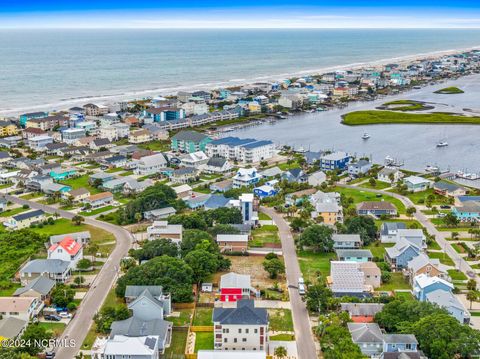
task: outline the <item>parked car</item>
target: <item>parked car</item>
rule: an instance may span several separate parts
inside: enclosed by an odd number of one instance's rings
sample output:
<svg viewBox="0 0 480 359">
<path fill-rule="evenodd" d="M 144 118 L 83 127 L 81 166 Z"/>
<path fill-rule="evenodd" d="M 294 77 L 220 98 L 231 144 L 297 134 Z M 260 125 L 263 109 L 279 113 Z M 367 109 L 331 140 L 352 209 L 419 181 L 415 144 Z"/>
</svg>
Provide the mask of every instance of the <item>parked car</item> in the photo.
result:
<svg viewBox="0 0 480 359">
<path fill-rule="evenodd" d="M 53 315 L 46 315 L 44 316 L 45 320 L 54 321 L 61 321 L 62 318 L 60 316 L 52 314 Z"/>
<path fill-rule="evenodd" d="M 64 311 L 65 312 L 61 312 L 58 314 L 61 318 L 65 318 L 68 319 L 72 318 L 72 314 Z"/>
<path fill-rule="evenodd" d="M 440 208 L 443 209 L 451 209 L 451 206 L 449 205 L 440 205 Z"/>
</svg>

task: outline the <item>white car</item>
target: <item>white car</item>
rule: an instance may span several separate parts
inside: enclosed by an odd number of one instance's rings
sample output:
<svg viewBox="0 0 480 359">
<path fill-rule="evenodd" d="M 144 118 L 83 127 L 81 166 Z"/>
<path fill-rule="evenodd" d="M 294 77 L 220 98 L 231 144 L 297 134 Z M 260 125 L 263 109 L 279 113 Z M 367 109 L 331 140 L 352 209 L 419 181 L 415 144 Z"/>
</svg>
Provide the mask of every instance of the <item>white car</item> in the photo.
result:
<svg viewBox="0 0 480 359">
<path fill-rule="evenodd" d="M 58 314 L 61 318 L 68 319 L 72 318 L 72 314 L 67 312 L 61 312 Z"/>
</svg>

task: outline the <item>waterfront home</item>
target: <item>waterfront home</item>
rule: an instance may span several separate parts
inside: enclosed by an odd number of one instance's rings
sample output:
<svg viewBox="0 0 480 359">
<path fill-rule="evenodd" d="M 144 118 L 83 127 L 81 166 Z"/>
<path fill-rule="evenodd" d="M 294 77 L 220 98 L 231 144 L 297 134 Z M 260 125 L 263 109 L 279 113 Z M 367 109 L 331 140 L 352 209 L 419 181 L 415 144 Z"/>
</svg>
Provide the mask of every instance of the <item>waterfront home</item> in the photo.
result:
<svg viewBox="0 0 480 359">
<path fill-rule="evenodd" d="M 334 243 L 333 248 L 336 249 L 357 249 L 361 247 L 362 243 L 360 236 L 361 235 L 355 234 L 335 234 L 331 237 Z"/>
<path fill-rule="evenodd" d="M 436 289 L 426 294 L 425 299 L 429 302 L 437 305 L 442 308 L 446 309 L 450 314 L 462 324 L 469 324 L 471 319 L 471 315 L 464 305 L 451 291 L 442 289 Z"/>
<path fill-rule="evenodd" d="M 365 262 L 372 261 L 373 257 L 373 256 L 370 250 L 362 249 L 337 249 L 335 250 L 338 260 L 342 261 L 361 262 Z"/>
<path fill-rule="evenodd" d="M 134 174 L 142 176 L 150 175 L 159 173 L 160 169 L 165 168 L 168 163 L 165 157 L 162 153 L 142 157 L 139 161 L 135 161 L 137 166 L 134 170 Z"/>
<path fill-rule="evenodd" d="M 435 193 L 448 197 L 452 197 L 465 196 L 467 192 L 465 188 L 461 186 L 447 182 L 443 181 L 439 181 L 439 182 L 434 183 L 433 188 L 435 192 Z"/>
<path fill-rule="evenodd" d="M 261 179 L 260 176 L 257 171 L 256 168 L 239 168 L 236 173 L 236 174 L 233 178 L 233 188 L 238 188 L 246 186 L 250 186 L 256 184 Z"/>
<path fill-rule="evenodd" d="M 217 339 L 214 343 L 214 349 L 224 351 L 237 351 L 251 350 L 262 351 L 268 348 L 268 342 L 269 322 L 268 313 L 266 308 L 256 308 L 254 300 L 245 299 L 236 302 L 236 308 L 214 308 L 213 312 L 214 334 Z"/>
<path fill-rule="evenodd" d="M 192 167 L 198 169 L 203 168 L 204 164 L 205 166 L 209 160 L 209 157 L 202 151 L 196 151 L 198 152 L 189 153 L 182 156 L 181 155 L 180 161 L 181 159 L 181 165 L 187 167 Z"/>
<path fill-rule="evenodd" d="M 411 176 L 404 178 L 403 182 L 407 187 L 408 190 L 414 192 L 418 192 L 426 190 L 432 187 L 434 182 L 425 178 L 417 176 Z"/>
<path fill-rule="evenodd" d="M 199 173 L 199 172 L 196 168 L 192 167 L 183 167 L 174 170 L 170 177 L 170 181 L 173 183 L 179 184 L 184 184 L 196 181 L 198 177 Z"/>
<path fill-rule="evenodd" d="M 207 162 L 202 168 L 202 171 L 206 173 L 222 174 L 227 172 L 231 170 L 233 167 L 231 163 L 225 158 L 221 157 L 211 157 Z"/>
<path fill-rule="evenodd" d="M 347 169 L 348 164 L 352 157 L 345 152 L 336 152 L 324 155 L 320 157 L 320 169 L 324 171 L 328 171 L 337 170 L 343 171 Z"/>
<path fill-rule="evenodd" d="M 34 297 L 38 298 L 43 301 L 47 299 L 50 293 L 55 286 L 56 282 L 49 278 L 43 276 L 39 276 L 24 286 L 16 289 L 13 295 L 15 297 Z"/>
<path fill-rule="evenodd" d="M 44 118 L 48 116 L 48 113 L 46 112 L 31 112 L 33 113 L 29 113 L 21 114 L 19 117 L 19 123 L 21 127 L 26 127 L 28 121 L 33 119 L 40 118 Z"/>
<path fill-rule="evenodd" d="M 397 352 L 402 353 L 416 353 L 418 348 L 418 342 L 413 334 L 383 334 L 383 353 L 393 353 Z"/>
<path fill-rule="evenodd" d="M 178 152 L 182 152 L 191 153 L 199 151 L 205 151 L 207 144 L 213 140 L 204 134 L 196 131 L 186 130 L 188 131 L 181 131 L 174 135 L 171 140 L 171 147 L 172 151 Z"/>
<path fill-rule="evenodd" d="M 221 252 L 243 252 L 247 251 L 248 247 L 248 243 L 249 237 L 248 235 L 238 234 L 217 234 L 216 241 L 219 247 Z"/>
<path fill-rule="evenodd" d="M 71 237 L 66 236 L 62 241 L 57 243 L 50 246 L 48 250 L 48 259 L 58 259 L 64 261 L 70 262 L 70 267 L 72 270 L 75 269 L 79 260 L 83 259 L 83 245 Z"/>
<path fill-rule="evenodd" d="M 421 253 L 421 249 L 412 243 L 407 241 L 406 239 L 402 238 L 392 247 L 387 247 L 386 250 L 385 259 L 392 267 L 396 269 L 400 269 L 405 268 L 412 259 L 416 257 Z"/>
<path fill-rule="evenodd" d="M 281 178 L 283 180 L 285 180 L 289 182 L 302 183 L 306 183 L 308 180 L 308 175 L 300 168 L 294 168 L 282 173 Z"/>
<path fill-rule="evenodd" d="M 454 288 L 453 284 L 445 280 L 435 276 L 429 276 L 424 273 L 417 276 L 413 280 L 413 293 L 416 298 L 420 301 L 426 301 L 427 297 L 426 298 L 427 294 L 432 292 L 436 290 L 442 290 L 447 292 L 451 292 Z"/>
<path fill-rule="evenodd" d="M 347 326 L 352 338 L 353 342 L 358 345 L 362 353 L 366 356 L 370 357 L 381 354 L 383 350 L 383 334 L 378 324 L 376 323 L 347 323 Z"/>
<path fill-rule="evenodd" d="M 108 114 L 109 110 L 108 106 L 97 104 L 90 103 L 83 106 L 84 112 L 86 116 L 99 116 Z"/>
<path fill-rule="evenodd" d="M 144 212 L 143 215 L 144 219 L 156 221 L 167 218 L 172 215 L 176 214 L 176 209 L 172 207 L 164 207 L 166 208 L 161 208 Z"/>
<path fill-rule="evenodd" d="M 312 165 L 318 162 L 319 164 L 320 160 L 321 156 L 322 158 L 323 153 L 321 152 L 305 151 L 307 152 L 303 153 L 304 158 L 308 165 Z"/>
<path fill-rule="evenodd" d="M 252 293 L 256 293 L 256 290 L 252 287 L 250 275 L 245 275 L 232 272 L 220 276 L 220 280 L 219 288 L 220 290 L 220 302 L 233 302 L 250 297 Z"/>
<path fill-rule="evenodd" d="M 357 177 L 365 174 L 371 169 L 372 165 L 372 163 L 368 160 L 362 159 L 358 161 L 353 163 L 349 163 L 348 166 L 348 174 L 352 177 Z"/>
<path fill-rule="evenodd" d="M 457 217 L 461 222 L 473 222 L 478 223 L 480 220 L 480 202 L 467 201 L 469 202 L 463 202 L 463 206 L 454 206 L 450 212 Z"/>
<path fill-rule="evenodd" d="M 170 239 L 176 243 L 180 243 L 182 240 L 183 226 L 180 224 L 169 224 L 168 221 L 154 221 L 152 225 L 147 228 L 147 232 L 148 240 L 153 240 L 163 238 Z"/>
<path fill-rule="evenodd" d="M 398 230 L 402 229 L 406 229 L 406 224 L 402 222 L 383 222 L 380 228 L 380 239 L 382 243 L 395 243 L 397 240 L 397 236 Z"/>
<path fill-rule="evenodd" d="M 335 296 L 353 295 L 353 296 L 362 294 L 366 291 L 365 282 L 365 275 L 360 269 L 359 263 L 350 261 L 331 261 L 330 276 L 327 277 L 327 283 Z"/>
<path fill-rule="evenodd" d="M 88 197 L 84 200 L 84 204 L 90 204 L 92 210 L 93 209 L 98 208 L 113 204 L 113 194 L 110 192 L 100 192 L 102 193 L 95 194 Z"/>
<path fill-rule="evenodd" d="M 388 167 L 388 166 L 383 168 L 378 172 L 377 176 L 377 180 L 385 183 L 392 184 L 396 183 L 402 179 L 403 175 L 403 174 L 398 168 L 394 167 Z"/>
<path fill-rule="evenodd" d="M 0 319 L 0 341 L 9 340 L 15 340 L 16 338 L 20 338 L 22 334 L 26 328 L 29 323 L 25 320 L 20 319 L 13 317 L 8 317 L 10 318 Z"/>
<path fill-rule="evenodd" d="M 421 253 L 409 261 L 408 260 L 407 267 L 407 271 L 409 276 L 410 284 L 413 284 L 413 279 L 417 276 L 421 274 L 425 274 L 428 276 L 435 276 L 447 280 L 448 275 L 440 266 L 440 259 L 433 259 L 429 258 L 425 253 Z"/>
<path fill-rule="evenodd" d="M 18 214 L 11 217 L 5 221 L 3 223 L 6 228 L 10 230 L 17 230 L 27 228 L 32 224 L 36 224 L 45 220 L 45 212 L 42 210 L 34 210 Z"/>
<path fill-rule="evenodd" d="M 241 139 L 237 137 L 227 137 L 215 140 L 214 140 L 206 145 L 206 154 L 210 157 L 223 157 L 232 161 L 236 161 L 242 163 L 257 163 L 261 161 L 271 159 L 274 155 L 274 145 L 272 141 L 260 140 L 249 138 L 245 139 Z"/>
<path fill-rule="evenodd" d="M 69 117 L 60 114 L 58 115 L 53 115 L 41 118 L 32 119 L 27 122 L 26 127 L 27 128 L 31 127 L 36 128 L 42 129 L 44 131 L 51 131 L 58 127 L 65 127 L 69 125 Z"/>
<path fill-rule="evenodd" d="M 304 97 L 300 94 L 296 93 L 283 93 L 279 99 L 278 100 L 278 104 L 279 106 L 294 110 L 298 109 L 302 107 L 304 101 Z"/>
<path fill-rule="evenodd" d="M 326 181 L 327 177 L 325 173 L 322 171 L 318 171 L 308 175 L 308 179 L 307 181 L 310 186 L 314 186 L 315 187 L 319 186 Z"/>
<path fill-rule="evenodd" d="M 369 323 L 374 322 L 374 316 L 379 312 L 383 310 L 384 304 L 376 303 L 340 303 L 341 310 L 348 312 L 351 320 L 355 323 Z"/>
<path fill-rule="evenodd" d="M 233 181 L 229 179 L 228 180 L 224 180 L 219 182 L 215 182 L 210 185 L 210 190 L 214 192 L 225 192 L 233 188 Z"/>
<path fill-rule="evenodd" d="M 30 322 L 30 320 L 39 315 L 43 306 L 43 302 L 36 297 L 10 297 L 6 296 L 4 297 L 0 297 L 0 315 L 2 319 L 13 318 L 25 321 L 26 322 Z"/>
<path fill-rule="evenodd" d="M 45 135 L 42 135 L 38 136 L 32 137 L 27 140 L 27 146 L 31 148 L 32 150 L 37 151 L 42 151 L 46 149 L 46 145 L 50 143 L 53 143 L 53 139 L 51 136 Z"/>
<path fill-rule="evenodd" d="M 26 263 L 19 271 L 21 284 L 25 286 L 26 285 L 38 277 L 43 276 L 51 279 L 55 281 L 64 283 L 69 279 L 71 270 L 70 266 L 70 262 L 57 259 L 36 259 Z"/>
<path fill-rule="evenodd" d="M 148 130 L 144 129 L 140 129 L 140 130 L 133 131 L 129 133 L 128 138 L 128 142 L 134 144 L 145 143 L 151 141 L 151 134 Z"/>
<path fill-rule="evenodd" d="M 392 203 L 384 201 L 378 202 L 361 202 L 357 207 L 357 214 L 360 215 L 380 216 L 385 215 L 389 216 L 393 216 L 397 215 L 397 209 Z"/>
<path fill-rule="evenodd" d="M 263 198 L 273 196 L 277 194 L 278 192 L 273 186 L 267 185 L 262 185 L 262 186 L 254 188 L 253 191 L 254 195 L 255 195 L 260 198 Z"/>
</svg>

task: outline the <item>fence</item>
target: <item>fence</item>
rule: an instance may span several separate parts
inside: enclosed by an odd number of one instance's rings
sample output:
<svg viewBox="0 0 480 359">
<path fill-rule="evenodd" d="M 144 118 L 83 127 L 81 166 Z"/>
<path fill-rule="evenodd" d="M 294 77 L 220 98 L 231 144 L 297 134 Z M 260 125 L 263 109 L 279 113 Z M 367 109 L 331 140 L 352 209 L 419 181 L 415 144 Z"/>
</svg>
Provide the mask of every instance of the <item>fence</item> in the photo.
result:
<svg viewBox="0 0 480 359">
<path fill-rule="evenodd" d="M 213 332 L 214 328 L 214 326 L 191 326 L 190 329 L 191 332 Z"/>
</svg>

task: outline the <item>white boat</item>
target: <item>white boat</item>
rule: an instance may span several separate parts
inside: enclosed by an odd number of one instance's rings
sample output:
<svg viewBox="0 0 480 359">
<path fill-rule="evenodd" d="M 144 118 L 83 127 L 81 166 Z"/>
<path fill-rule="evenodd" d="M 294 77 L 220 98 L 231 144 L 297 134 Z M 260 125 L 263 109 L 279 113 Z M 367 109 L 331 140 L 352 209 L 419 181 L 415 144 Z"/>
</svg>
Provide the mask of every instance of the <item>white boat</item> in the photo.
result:
<svg viewBox="0 0 480 359">
<path fill-rule="evenodd" d="M 366 140 L 370 138 L 371 136 L 367 133 L 365 132 L 362 137 L 363 140 Z"/>
<path fill-rule="evenodd" d="M 436 147 L 446 147 L 448 146 L 448 142 L 446 141 L 439 141 L 436 145 Z"/>
</svg>

